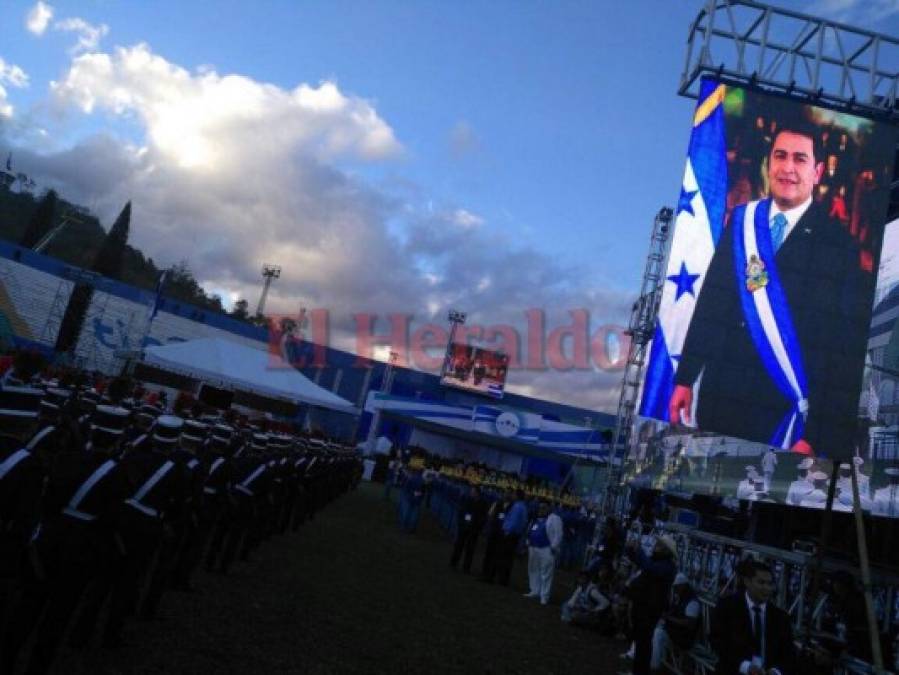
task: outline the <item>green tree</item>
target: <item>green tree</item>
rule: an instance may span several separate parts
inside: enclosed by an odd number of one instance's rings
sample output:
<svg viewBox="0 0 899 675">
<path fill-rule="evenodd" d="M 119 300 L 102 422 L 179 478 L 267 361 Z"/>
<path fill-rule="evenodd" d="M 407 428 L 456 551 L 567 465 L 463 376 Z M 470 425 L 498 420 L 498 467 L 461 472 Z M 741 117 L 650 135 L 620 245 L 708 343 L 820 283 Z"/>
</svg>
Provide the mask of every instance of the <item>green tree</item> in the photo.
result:
<svg viewBox="0 0 899 675">
<path fill-rule="evenodd" d="M 247 299 L 239 299 L 235 302 L 231 312 L 231 316 L 237 319 L 246 320 L 249 318 L 248 303 Z"/>
<path fill-rule="evenodd" d="M 39 203 L 37 208 L 30 219 L 26 228 L 19 242 L 21 246 L 31 249 L 35 247 L 51 230 L 54 226 L 58 204 L 58 195 L 52 188 L 44 196 Z"/>
<path fill-rule="evenodd" d="M 110 278 L 119 279 L 122 273 L 122 264 L 124 259 L 130 227 L 131 211 L 131 202 L 129 201 L 124 207 L 117 218 L 103 242 L 92 267 L 93 271 Z"/>
<path fill-rule="evenodd" d="M 93 271 L 107 277 L 120 278 L 130 226 L 131 206 L 130 200 L 121 212 L 103 241 L 91 267 Z M 83 324 L 93 296 L 93 286 L 89 284 L 78 284 L 73 290 L 66 307 L 57 337 L 55 348 L 56 352 L 71 352 L 76 348 Z"/>
</svg>

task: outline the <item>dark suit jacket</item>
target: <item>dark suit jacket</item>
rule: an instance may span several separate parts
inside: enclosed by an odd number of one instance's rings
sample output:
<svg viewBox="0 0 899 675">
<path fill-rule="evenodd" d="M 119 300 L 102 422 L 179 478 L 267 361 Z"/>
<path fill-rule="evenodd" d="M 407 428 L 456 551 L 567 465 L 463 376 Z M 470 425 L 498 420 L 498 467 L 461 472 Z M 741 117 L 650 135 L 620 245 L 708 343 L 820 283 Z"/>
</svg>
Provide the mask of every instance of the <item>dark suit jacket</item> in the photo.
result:
<svg viewBox="0 0 899 675">
<path fill-rule="evenodd" d="M 808 384 L 809 407 L 804 436 L 816 452 L 831 455 L 848 453 L 853 441 L 874 283 L 873 275 L 861 270 L 858 246 L 838 221 L 831 220 L 820 206 L 813 202 L 776 253 L 776 264 L 800 346 Z M 676 375 L 676 384 L 692 386 L 703 371 L 696 416 L 699 428 L 768 444 L 783 417 L 793 408 L 790 400 L 782 394 L 766 371 L 754 345 L 744 319 L 737 284 L 745 282 L 745 262 L 738 261 L 739 270 L 734 268 L 732 225 L 723 232 L 708 269 L 681 354 Z"/>
<path fill-rule="evenodd" d="M 741 662 L 752 659 L 754 648 L 753 629 L 744 592 L 740 592 L 720 600 L 712 616 L 710 640 L 711 646 L 717 655 L 716 675 L 738 675 Z M 768 602 L 765 614 L 765 670 L 776 667 L 784 675 L 792 675 L 795 671 L 795 659 L 789 614 Z"/>
<path fill-rule="evenodd" d="M 485 501 L 482 497 L 475 499 L 469 496 L 462 498 L 457 515 L 457 525 L 460 531 L 469 531 L 479 532 L 483 527 L 487 517 L 487 505 Z M 469 516 L 468 520 L 465 516 Z"/>
</svg>

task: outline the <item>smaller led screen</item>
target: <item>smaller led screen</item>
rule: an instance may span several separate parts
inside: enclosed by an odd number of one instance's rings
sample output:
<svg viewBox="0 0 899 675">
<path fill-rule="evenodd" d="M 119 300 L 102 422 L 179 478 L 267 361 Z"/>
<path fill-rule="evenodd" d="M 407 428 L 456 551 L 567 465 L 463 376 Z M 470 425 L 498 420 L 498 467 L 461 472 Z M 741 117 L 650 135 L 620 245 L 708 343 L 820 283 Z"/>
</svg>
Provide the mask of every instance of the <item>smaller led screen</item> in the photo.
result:
<svg viewBox="0 0 899 675">
<path fill-rule="evenodd" d="M 463 343 L 455 343 L 450 346 L 440 384 L 496 398 L 502 398 L 508 369 L 509 356 L 501 351 L 490 350 Z"/>
</svg>

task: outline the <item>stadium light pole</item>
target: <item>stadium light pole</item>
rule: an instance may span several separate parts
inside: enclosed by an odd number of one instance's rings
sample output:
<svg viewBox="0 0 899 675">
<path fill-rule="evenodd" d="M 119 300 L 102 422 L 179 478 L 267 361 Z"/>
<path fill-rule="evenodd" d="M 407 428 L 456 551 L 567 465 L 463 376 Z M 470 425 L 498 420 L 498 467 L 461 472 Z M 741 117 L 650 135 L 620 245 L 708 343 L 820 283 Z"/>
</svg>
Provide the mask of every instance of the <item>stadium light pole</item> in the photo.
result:
<svg viewBox="0 0 899 675">
<path fill-rule="evenodd" d="M 262 269 L 262 275 L 264 279 L 264 285 L 257 307 L 256 316 L 263 316 L 264 307 L 271 284 L 272 280 L 280 277 L 282 269 L 280 266 L 265 263 Z"/>
<path fill-rule="evenodd" d="M 452 347 L 455 341 L 459 326 L 464 324 L 467 318 L 467 314 L 463 312 L 454 309 L 450 309 L 447 318 L 450 323 L 450 329 L 447 347 L 441 377 L 445 374 L 450 362 L 452 351 Z"/>
</svg>

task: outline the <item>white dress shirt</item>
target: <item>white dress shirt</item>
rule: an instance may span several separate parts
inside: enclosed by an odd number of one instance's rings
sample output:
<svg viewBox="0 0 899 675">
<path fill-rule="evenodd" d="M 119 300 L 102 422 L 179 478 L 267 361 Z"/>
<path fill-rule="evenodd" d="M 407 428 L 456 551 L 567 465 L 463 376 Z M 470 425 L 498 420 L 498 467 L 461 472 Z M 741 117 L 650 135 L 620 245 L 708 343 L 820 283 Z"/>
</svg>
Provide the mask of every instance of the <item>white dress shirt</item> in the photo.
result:
<svg viewBox="0 0 899 675">
<path fill-rule="evenodd" d="M 811 195 L 803 204 L 785 211 L 781 211 L 772 198 L 769 213 L 769 228 L 777 214 L 783 213 L 787 220 L 787 224 L 784 233 L 782 242 L 786 242 L 795 225 L 806 212 L 812 203 Z"/>
</svg>

